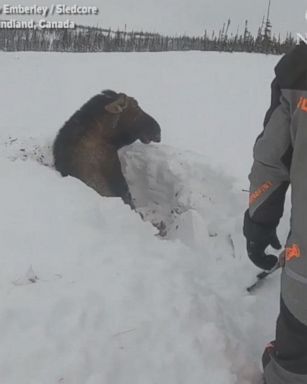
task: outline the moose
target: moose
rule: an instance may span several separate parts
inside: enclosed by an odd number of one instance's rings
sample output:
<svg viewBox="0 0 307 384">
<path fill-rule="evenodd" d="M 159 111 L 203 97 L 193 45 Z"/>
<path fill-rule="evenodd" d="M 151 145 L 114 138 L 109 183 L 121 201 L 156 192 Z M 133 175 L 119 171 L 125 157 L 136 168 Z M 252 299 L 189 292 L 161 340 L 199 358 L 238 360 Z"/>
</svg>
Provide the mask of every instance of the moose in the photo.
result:
<svg viewBox="0 0 307 384">
<path fill-rule="evenodd" d="M 144 144 L 161 141 L 161 129 L 156 120 L 142 110 L 135 98 L 128 96 L 124 93 L 117 93 L 111 90 L 105 90 L 88 101 L 76 112 L 72 116 L 59 131 L 53 144 L 53 151 L 55 168 L 64 176 L 70 175 L 79 179 L 103 196 L 121 197 L 125 203 L 130 205 L 134 210 L 134 204 L 126 181 L 122 172 L 118 153 L 119 149 L 134 142 L 139 139 Z"/>
</svg>

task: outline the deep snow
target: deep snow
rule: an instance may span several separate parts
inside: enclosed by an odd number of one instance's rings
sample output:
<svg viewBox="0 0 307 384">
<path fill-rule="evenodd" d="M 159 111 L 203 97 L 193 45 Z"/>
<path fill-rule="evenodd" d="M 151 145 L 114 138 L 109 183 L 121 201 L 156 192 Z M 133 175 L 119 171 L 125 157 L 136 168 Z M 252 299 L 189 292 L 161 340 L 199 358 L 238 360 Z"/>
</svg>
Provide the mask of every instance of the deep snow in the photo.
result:
<svg viewBox="0 0 307 384">
<path fill-rule="evenodd" d="M 252 145 L 261 128 L 264 113 L 269 101 L 269 85 L 277 58 L 258 55 L 187 52 L 156 54 L 41 54 L 37 53 L 1 54 L 4 69 L 0 74 L 3 91 L 0 107 L 0 172 L 1 182 L 0 205 L 0 382 L 6 384 L 118 384 L 126 383 L 155 384 L 198 384 L 202 383 L 231 384 L 257 383 L 260 377 L 259 361 L 263 345 L 274 337 L 274 324 L 278 311 L 279 275 L 269 278 L 256 295 L 248 295 L 245 289 L 254 280 L 257 270 L 247 259 L 241 233 L 242 215 L 247 203 L 247 194 L 241 190 L 248 187 L 247 176 L 251 165 Z M 137 98 L 141 106 L 161 123 L 163 137 L 162 144 L 144 145 L 138 142 L 120 152 L 123 169 L 138 209 L 149 220 L 145 222 L 118 199 L 101 197 L 78 180 L 60 177 L 53 169 L 50 145 L 57 131 L 66 119 L 92 95 L 107 88 L 123 91 Z M 166 223 L 167 237 L 160 239 L 150 221 Z M 285 238 L 287 227 L 285 219 L 280 230 L 281 239 Z"/>
</svg>

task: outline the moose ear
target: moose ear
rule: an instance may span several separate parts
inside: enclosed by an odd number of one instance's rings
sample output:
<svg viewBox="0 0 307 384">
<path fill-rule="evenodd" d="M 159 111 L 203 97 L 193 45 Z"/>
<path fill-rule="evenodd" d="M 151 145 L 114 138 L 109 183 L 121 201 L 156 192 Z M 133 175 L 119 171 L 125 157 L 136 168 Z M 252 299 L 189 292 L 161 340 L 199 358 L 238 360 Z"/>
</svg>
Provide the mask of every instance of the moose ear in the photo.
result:
<svg viewBox="0 0 307 384">
<path fill-rule="evenodd" d="M 127 96 L 123 94 L 121 94 L 118 99 L 105 106 L 105 110 L 110 113 L 114 114 L 118 114 L 123 112 L 126 108 L 128 103 L 127 102 Z"/>
</svg>

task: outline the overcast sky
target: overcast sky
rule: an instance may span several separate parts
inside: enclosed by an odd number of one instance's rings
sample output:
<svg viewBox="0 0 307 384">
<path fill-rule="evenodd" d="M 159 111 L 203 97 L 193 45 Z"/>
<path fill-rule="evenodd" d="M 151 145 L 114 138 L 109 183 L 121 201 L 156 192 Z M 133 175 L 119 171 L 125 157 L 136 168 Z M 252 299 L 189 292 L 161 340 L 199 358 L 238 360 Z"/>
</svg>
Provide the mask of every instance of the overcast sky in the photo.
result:
<svg viewBox="0 0 307 384">
<path fill-rule="evenodd" d="M 127 24 L 127 30 L 140 29 L 171 34 L 185 33 L 190 34 L 202 34 L 206 28 L 209 31 L 220 28 L 229 17 L 232 22 L 232 31 L 236 32 L 238 25 L 241 31 L 244 26 L 244 20 L 248 18 L 251 32 L 256 32 L 267 9 L 268 0 L 142 0 L 105 0 L 101 1 L 89 0 L 63 0 L 64 4 L 93 5 L 99 7 L 101 13 L 97 16 L 81 17 L 76 21 L 83 24 L 99 25 L 104 27 L 123 28 Z M 307 23 L 305 16 L 307 9 L 307 0 L 272 0 L 271 13 L 271 19 L 274 31 L 284 34 L 288 31 L 295 33 L 307 33 Z M 13 5 L 17 4 L 30 5 L 34 4 L 51 6 L 52 1 L 38 0 L 30 2 L 12 0 L 2 2 Z"/>
</svg>

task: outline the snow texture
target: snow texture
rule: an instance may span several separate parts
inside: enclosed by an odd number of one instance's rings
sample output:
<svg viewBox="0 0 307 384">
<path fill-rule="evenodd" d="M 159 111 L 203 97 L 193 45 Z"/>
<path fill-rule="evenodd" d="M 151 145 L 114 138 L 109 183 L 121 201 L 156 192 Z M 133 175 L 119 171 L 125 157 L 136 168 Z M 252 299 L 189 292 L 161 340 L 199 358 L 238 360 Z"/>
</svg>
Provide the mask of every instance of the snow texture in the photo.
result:
<svg viewBox="0 0 307 384">
<path fill-rule="evenodd" d="M 0 109 L 0 173 L 1 181 L 0 204 L 0 384 L 203 384 L 247 384 L 260 382 L 259 360 L 265 343 L 274 337 L 274 324 L 278 311 L 279 275 L 271 276 L 255 295 L 247 294 L 246 289 L 254 280 L 258 270 L 247 260 L 241 230 L 243 212 L 247 205 L 247 177 L 251 164 L 252 144 L 260 130 L 265 109 L 269 101 L 269 84 L 277 58 L 258 55 L 189 52 L 157 54 L 94 54 L 82 55 L 25 53 L 0 55 L 4 68 L 0 75 L 3 91 Z M 137 98 L 141 106 L 161 123 L 163 137 L 162 144 L 144 145 L 138 142 L 121 150 L 120 155 L 123 170 L 139 212 L 144 216 L 145 221 L 119 199 L 102 197 L 78 180 L 71 177 L 63 178 L 54 170 L 51 149 L 52 141 L 64 121 L 91 96 L 107 88 L 125 92 Z M 153 224 L 165 224 L 165 236 L 161 238 Z M 280 230 L 281 239 L 285 239 L 287 224 L 284 220 Z"/>
</svg>

